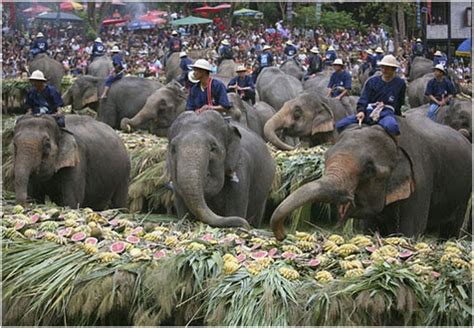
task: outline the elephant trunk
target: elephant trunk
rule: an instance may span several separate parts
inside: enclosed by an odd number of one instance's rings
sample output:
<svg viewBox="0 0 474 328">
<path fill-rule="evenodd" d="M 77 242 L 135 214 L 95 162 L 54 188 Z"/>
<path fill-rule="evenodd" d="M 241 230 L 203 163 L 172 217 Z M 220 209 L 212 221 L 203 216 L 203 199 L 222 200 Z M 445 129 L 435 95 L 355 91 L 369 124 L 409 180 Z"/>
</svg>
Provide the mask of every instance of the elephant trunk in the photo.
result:
<svg viewBox="0 0 474 328">
<path fill-rule="evenodd" d="M 271 142 L 273 145 L 282 150 L 292 150 L 295 148 L 285 143 L 277 136 L 276 131 L 279 129 L 283 128 L 284 124 L 285 116 L 285 112 L 284 108 L 278 112 L 265 124 L 264 129 L 264 134 L 267 140 Z"/>
<path fill-rule="evenodd" d="M 353 203 L 354 193 L 358 183 L 358 169 L 353 160 L 347 155 L 336 155 L 333 161 L 327 163 L 327 167 L 325 175 L 321 179 L 305 184 L 289 195 L 277 208 L 272 215 L 270 224 L 275 236 L 279 240 L 283 240 L 286 236 L 283 224 L 286 217 L 290 215 L 292 211 L 309 202 L 321 202 L 326 203 L 341 204 L 344 212 L 342 215 L 346 214 L 349 207 L 347 204 Z"/>
<path fill-rule="evenodd" d="M 121 130 L 126 132 L 130 132 L 143 124 L 155 119 L 157 117 L 154 113 L 153 109 L 146 106 L 144 106 L 142 110 L 135 115 L 132 119 L 128 118 L 124 118 L 121 120 L 120 127 Z"/>
<path fill-rule="evenodd" d="M 72 98 L 71 91 L 71 87 L 66 90 L 66 91 L 62 96 L 63 102 L 65 107 L 66 106 L 72 105 Z"/>
<path fill-rule="evenodd" d="M 201 221 L 215 227 L 235 227 L 248 226 L 248 222 L 244 219 L 239 217 L 222 217 L 213 212 L 208 206 L 204 197 L 204 181 L 208 168 L 208 156 L 202 151 L 198 151 L 197 147 L 192 147 L 195 149 L 182 153 L 188 153 L 184 156 L 178 156 L 176 163 L 177 167 L 176 176 L 177 180 L 176 185 L 188 209 Z M 193 156 L 193 160 L 189 160 L 189 153 L 191 152 Z"/>
<path fill-rule="evenodd" d="M 18 204 L 25 205 L 27 201 L 27 195 L 29 180 L 31 175 L 36 167 L 35 163 L 39 160 L 33 155 L 39 152 L 33 144 L 28 144 L 21 148 L 23 149 L 18 149 L 14 159 L 15 193 L 16 201 Z"/>
</svg>

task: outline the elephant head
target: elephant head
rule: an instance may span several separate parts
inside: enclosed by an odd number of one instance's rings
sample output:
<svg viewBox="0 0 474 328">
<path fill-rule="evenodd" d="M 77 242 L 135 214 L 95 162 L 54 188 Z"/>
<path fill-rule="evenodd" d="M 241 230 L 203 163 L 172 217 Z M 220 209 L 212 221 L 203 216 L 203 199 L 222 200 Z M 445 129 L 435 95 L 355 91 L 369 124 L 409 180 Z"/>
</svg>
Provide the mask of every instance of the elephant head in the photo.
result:
<svg viewBox="0 0 474 328">
<path fill-rule="evenodd" d="M 65 105 L 72 105 L 72 110 L 75 111 L 79 110 L 87 106 L 94 108 L 98 102 L 100 93 L 103 87 L 104 79 L 98 78 L 91 76 L 81 76 L 76 79 L 73 84 L 66 92 L 63 96 L 63 100 Z"/>
<path fill-rule="evenodd" d="M 335 137 L 335 119 L 334 114 L 330 107 L 329 100 L 321 95 L 316 94 L 304 93 L 296 98 L 288 101 L 283 105 L 282 109 L 275 114 L 265 125 L 264 130 L 265 137 L 274 145 L 280 149 L 285 150 L 291 150 L 295 148 L 283 142 L 277 135 L 277 130 L 283 130 L 283 134 L 288 136 L 304 138 L 312 138 L 319 139 L 316 143 L 332 142 Z"/>
<path fill-rule="evenodd" d="M 241 147 L 241 136 L 237 128 L 226 123 L 221 115 L 215 111 L 207 111 L 198 115 L 193 112 L 184 112 L 177 118 L 170 128 L 168 137 L 169 141 L 167 157 L 167 165 L 174 185 L 175 191 L 183 200 L 189 210 L 201 221 L 215 227 L 248 226 L 247 220 L 239 217 L 222 217 L 212 211 L 205 200 L 217 196 L 224 186 L 227 172 L 235 168 L 240 157 Z"/>
<path fill-rule="evenodd" d="M 448 110 L 446 112 L 445 120 L 445 124 L 460 132 L 467 138 L 472 141 L 472 101 L 463 101 L 455 100 L 451 102 Z"/>
<path fill-rule="evenodd" d="M 174 81 L 167 84 L 165 87 L 161 88 L 148 97 L 144 107 L 132 118 L 122 118 L 120 126 L 121 130 L 129 132 L 141 126 L 152 123 L 152 129 L 165 129 L 169 128 L 178 115 L 182 113 L 185 109 L 186 103 L 186 94 L 177 82 Z"/>
<path fill-rule="evenodd" d="M 59 170 L 66 167 L 73 167 L 79 163 L 79 148 L 73 135 L 68 131 L 64 129 L 60 129 L 54 118 L 47 115 L 39 116 L 25 115 L 17 121 L 14 132 L 14 166 L 15 184 L 16 202 L 22 204 L 26 203 L 27 197 L 28 185 L 32 176 L 38 181 L 45 181 L 50 179 Z"/>
<path fill-rule="evenodd" d="M 397 147 L 393 139 L 379 126 L 372 126 L 359 129 L 354 127 L 346 129 L 338 138 L 337 142 L 326 153 L 326 167 L 324 176 L 318 180 L 307 183 L 289 195 L 278 207 L 273 214 L 271 220 L 271 226 L 276 238 L 280 240 L 285 238 L 285 233 L 283 225 L 285 218 L 294 210 L 308 202 L 324 202 L 338 205 L 340 221 L 349 216 L 356 218 L 369 218 L 381 212 L 386 205 L 408 198 L 414 190 L 414 177 L 411 159 L 402 149 Z"/>
</svg>

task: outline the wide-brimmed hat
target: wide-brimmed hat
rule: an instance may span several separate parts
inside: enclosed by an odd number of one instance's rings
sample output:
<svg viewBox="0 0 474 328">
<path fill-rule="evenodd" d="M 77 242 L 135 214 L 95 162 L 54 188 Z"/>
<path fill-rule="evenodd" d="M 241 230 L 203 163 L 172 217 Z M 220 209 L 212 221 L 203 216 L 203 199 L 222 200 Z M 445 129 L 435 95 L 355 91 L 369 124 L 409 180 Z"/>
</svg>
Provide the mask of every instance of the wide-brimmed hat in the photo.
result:
<svg viewBox="0 0 474 328">
<path fill-rule="evenodd" d="M 113 46 L 111 50 L 111 52 L 120 52 L 120 50 L 118 46 Z"/>
<path fill-rule="evenodd" d="M 175 30 L 173 30 L 171 34 L 172 35 L 178 35 L 178 32 Z"/>
<path fill-rule="evenodd" d="M 272 47 L 270 45 L 266 45 L 263 47 L 263 51 L 270 49 L 272 49 Z"/>
<path fill-rule="evenodd" d="M 183 57 L 187 56 L 187 53 L 185 51 L 181 51 L 183 52 L 180 52 L 179 56 L 180 58 Z"/>
<path fill-rule="evenodd" d="M 382 48 L 381 47 L 377 47 L 375 51 L 377 53 L 383 53 L 384 52 Z"/>
<path fill-rule="evenodd" d="M 29 80 L 43 81 L 47 81 L 47 80 L 44 76 L 43 72 L 39 70 L 37 70 L 33 72 L 29 78 Z"/>
<path fill-rule="evenodd" d="M 334 51 L 335 50 L 333 46 L 329 46 L 328 51 Z"/>
<path fill-rule="evenodd" d="M 311 48 L 310 52 L 317 54 L 319 54 L 320 53 L 317 47 L 316 48 L 315 46 Z"/>
<path fill-rule="evenodd" d="M 416 42 L 422 42 L 422 41 L 419 37 L 418 39 L 417 37 Z"/>
<path fill-rule="evenodd" d="M 244 72 L 244 71 L 246 72 L 247 70 L 245 66 L 243 65 L 238 65 L 235 71 L 238 72 Z"/>
<path fill-rule="evenodd" d="M 399 68 L 400 66 L 400 65 L 396 58 L 392 55 L 385 55 L 382 60 L 379 62 L 378 63 L 379 66 L 385 66 Z"/>
<path fill-rule="evenodd" d="M 337 59 L 336 58 L 332 64 L 333 65 L 339 65 L 344 66 L 344 64 L 342 60 L 343 59 L 338 58 Z"/>
<path fill-rule="evenodd" d="M 288 40 L 286 43 L 286 45 L 293 45 L 294 47 L 294 45 L 291 40 Z"/>
<path fill-rule="evenodd" d="M 207 60 L 203 59 L 199 59 L 193 64 L 188 66 L 191 68 L 196 68 L 205 70 L 210 72 L 211 71 L 212 71 L 211 65 Z"/>
<path fill-rule="evenodd" d="M 98 37 L 95 39 L 95 43 L 96 42 L 102 43 L 102 41 L 100 37 Z"/>
<path fill-rule="evenodd" d="M 194 71 L 190 71 L 188 74 L 188 80 L 193 83 L 197 83 L 200 81 L 196 79 L 194 75 Z"/>
<path fill-rule="evenodd" d="M 373 50 L 369 48 L 369 49 L 366 50 L 367 53 L 371 55 L 372 55 L 374 54 Z"/>
<path fill-rule="evenodd" d="M 437 69 L 438 70 L 443 71 L 441 72 L 446 73 L 446 71 L 445 67 L 441 64 L 437 64 L 437 65 L 433 67 L 433 70 Z"/>
<path fill-rule="evenodd" d="M 225 39 L 221 41 L 221 44 L 226 45 L 230 45 L 230 42 L 226 39 Z"/>
<path fill-rule="evenodd" d="M 442 55 L 441 51 L 437 50 L 434 54 L 434 56 L 442 56 Z"/>
<path fill-rule="evenodd" d="M 36 36 L 36 38 L 43 37 L 44 37 L 43 33 L 41 32 L 39 32 Z"/>
</svg>

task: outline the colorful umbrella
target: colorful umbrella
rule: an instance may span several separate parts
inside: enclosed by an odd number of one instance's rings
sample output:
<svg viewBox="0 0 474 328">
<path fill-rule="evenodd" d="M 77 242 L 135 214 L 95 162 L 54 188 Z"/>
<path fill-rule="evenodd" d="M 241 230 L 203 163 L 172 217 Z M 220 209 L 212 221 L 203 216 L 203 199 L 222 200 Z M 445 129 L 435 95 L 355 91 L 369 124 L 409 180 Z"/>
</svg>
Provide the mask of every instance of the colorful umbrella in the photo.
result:
<svg viewBox="0 0 474 328">
<path fill-rule="evenodd" d="M 207 13 L 209 12 L 214 13 L 219 12 L 225 9 L 228 9 L 232 6 L 229 4 L 226 3 L 213 7 L 206 5 L 205 6 L 193 9 L 193 12 L 198 13 Z"/>
<path fill-rule="evenodd" d="M 455 53 L 456 56 L 467 57 L 471 57 L 471 53 L 472 49 L 471 47 L 472 43 L 472 39 L 469 38 L 469 39 L 464 40 L 457 49 Z"/>
<path fill-rule="evenodd" d="M 22 11 L 24 13 L 34 14 L 32 15 L 38 14 L 44 12 L 49 12 L 53 10 L 45 6 L 40 5 L 36 5 L 32 7 L 27 8 Z"/>
<path fill-rule="evenodd" d="M 107 19 L 102 21 L 102 25 L 106 26 L 111 25 L 116 25 L 124 23 L 128 21 L 128 19 L 124 18 L 120 19 Z"/>
<path fill-rule="evenodd" d="M 84 6 L 77 2 L 71 1 L 65 1 L 61 3 L 60 4 L 60 9 L 66 11 L 79 10 L 83 10 L 84 8 Z"/>
<path fill-rule="evenodd" d="M 188 16 L 188 17 L 180 19 L 179 19 L 169 22 L 173 25 L 193 25 L 204 24 L 208 24 L 212 23 L 212 20 L 208 19 L 200 18 L 201 17 Z"/>
<path fill-rule="evenodd" d="M 255 16 L 263 13 L 260 12 L 255 10 L 247 9 L 241 9 L 236 11 L 232 14 L 235 16 Z"/>
</svg>

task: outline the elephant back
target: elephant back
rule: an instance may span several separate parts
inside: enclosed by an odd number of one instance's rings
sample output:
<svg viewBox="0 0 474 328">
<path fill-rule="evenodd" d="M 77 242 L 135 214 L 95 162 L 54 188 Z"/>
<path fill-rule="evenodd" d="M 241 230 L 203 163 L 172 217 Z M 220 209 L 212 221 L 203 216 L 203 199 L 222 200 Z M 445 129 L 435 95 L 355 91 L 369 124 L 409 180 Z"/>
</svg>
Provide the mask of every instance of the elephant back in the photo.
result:
<svg viewBox="0 0 474 328">
<path fill-rule="evenodd" d="M 234 60 L 230 59 L 224 59 L 220 64 L 217 70 L 217 75 L 221 77 L 226 77 L 231 78 L 237 76 L 236 70 L 236 66 Z"/>
<path fill-rule="evenodd" d="M 294 77 L 286 74 L 276 67 L 269 67 L 262 70 L 257 79 L 256 87 L 260 100 L 265 102 L 272 106 L 276 111 L 280 110 L 285 102 L 294 98 L 303 91 L 303 87 L 300 81 Z"/>
<path fill-rule="evenodd" d="M 34 59 L 34 60 L 29 63 L 29 68 L 30 74 L 36 70 L 42 71 L 48 81 L 48 83 L 52 85 L 61 93 L 61 82 L 63 77 L 65 73 L 63 65 L 59 62 L 49 57 L 45 54 L 38 54 Z"/>
<path fill-rule="evenodd" d="M 104 55 L 94 59 L 94 61 L 88 65 L 87 70 L 87 74 L 95 77 L 102 78 L 106 78 L 110 73 L 113 68 L 112 62 L 110 58 L 109 57 Z"/>
<path fill-rule="evenodd" d="M 299 63 L 292 59 L 285 61 L 280 67 L 280 68 L 283 72 L 296 78 L 301 81 L 303 78 L 304 74 L 304 70 L 302 66 Z"/>
</svg>

